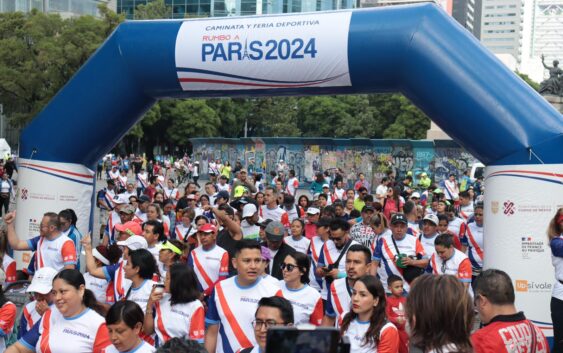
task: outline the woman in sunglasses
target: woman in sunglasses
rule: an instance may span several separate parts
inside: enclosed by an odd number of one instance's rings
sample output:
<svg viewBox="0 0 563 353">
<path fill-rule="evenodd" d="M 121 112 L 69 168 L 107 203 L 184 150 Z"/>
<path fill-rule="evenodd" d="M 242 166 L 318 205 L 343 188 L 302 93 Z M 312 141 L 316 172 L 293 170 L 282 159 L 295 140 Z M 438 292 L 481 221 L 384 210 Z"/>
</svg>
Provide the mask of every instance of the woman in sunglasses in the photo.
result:
<svg viewBox="0 0 563 353">
<path fill-rule="evenodd" d="M 300 252 L 296 252 L 286 256 L 281 266 L 284 281 L 280 281 L 283 297 L 289 300 L 293 306 L 294 314 L 294 324 L 297 325 L 307 323 L 320 327 L 324 312 L 322 297 L 318 291 L 308 285 L 309 279 L 310 260 L 308 256 Z"/>
</svg>

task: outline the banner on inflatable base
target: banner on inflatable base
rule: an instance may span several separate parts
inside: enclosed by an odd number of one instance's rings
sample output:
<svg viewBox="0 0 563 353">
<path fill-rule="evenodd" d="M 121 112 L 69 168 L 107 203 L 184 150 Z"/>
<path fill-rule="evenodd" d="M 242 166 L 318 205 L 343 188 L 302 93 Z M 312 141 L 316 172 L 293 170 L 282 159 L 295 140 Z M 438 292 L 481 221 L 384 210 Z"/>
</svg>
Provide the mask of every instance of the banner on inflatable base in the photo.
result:
<svg viewBox="0 0 563 353">
<path fill-rule="evenodd" d="M 94 172 L 83 165 L 66 163 L 47 162 L 35 160 L 19 159 L 17 204 L 16 232 L 21 239 L 28 239 L 39 235 L 39 227 L 43 214 L 47 212 L 57 212 L 70 208 L 76 212 L 78 219 L 77 228 L 83 234 L 88 234 L 94 179 Z M 18 268 L 28 266 L 30 259 L 30 252 L 15 251 L 14 255 Z"/>
<path fill-rule="evenodd" d="M 519 165 L 487 167 L 485 183 L 486 187 L 484 214 L 485 253 L 484 268 L 498 268 L 508 273 L 512 279 L 516 294 L 516 306 L 549 337 L 553 337 L 553 328 L 550 311 L 550 300 L 555 280 L 547 234 L 548 224 L 559 208 L 563 207 L 563 164 L 552 164 L 548 165 Z"/>
</svg>

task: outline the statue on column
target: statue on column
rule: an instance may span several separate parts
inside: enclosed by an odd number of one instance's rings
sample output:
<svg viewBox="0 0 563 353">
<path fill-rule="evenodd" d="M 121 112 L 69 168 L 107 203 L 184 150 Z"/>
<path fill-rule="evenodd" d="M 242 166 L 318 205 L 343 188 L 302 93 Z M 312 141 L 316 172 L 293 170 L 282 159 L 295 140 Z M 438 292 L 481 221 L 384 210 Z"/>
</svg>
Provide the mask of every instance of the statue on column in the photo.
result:
<svg viewBox="0 0 563 353">
<path fill-rule="evenodd" d="M 563 70 L 558 67 L 560 61 L 556 60 L 553 61 L 553 67 L 547 66 L 544 61 L 544 56 L 542 53 L 541 57 L 543 66 L 549 71 L 549 78 L 540 83 L 539 93 L 543 95 L 550 95 L 563 96 Z"/>
</svg>

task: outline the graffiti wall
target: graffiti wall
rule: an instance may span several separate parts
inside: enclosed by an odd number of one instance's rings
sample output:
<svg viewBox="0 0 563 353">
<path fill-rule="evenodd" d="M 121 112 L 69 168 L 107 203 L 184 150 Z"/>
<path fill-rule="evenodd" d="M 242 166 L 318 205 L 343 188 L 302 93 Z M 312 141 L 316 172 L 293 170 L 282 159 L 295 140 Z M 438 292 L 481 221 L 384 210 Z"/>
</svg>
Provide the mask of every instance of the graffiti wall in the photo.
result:
<svg viewBox="0 0 563 353">
<path fill-rule="evenodd" d="M 469 169 L 477 160 L 453 141 L 423 141 L 313 138 L 309 139 L 295 138 L 249 138 L 245 139 L 195 138 L 190 140 L 193 146 L 193 157 L 200 162 L 203 174 L 207 172 L 208 164 L 212 159 L 220 159 L 223 163 L 228 160 L 232 166 L 238 161 L 252 173 L 268 174 L 276 169 L 279 162 L 284 161 L 287 170 L 294 169 L 299 180 L 310 183 L 318 173 L 327 171 L 331 176 L 337 168 L 343 171 L 345 185 L 351 187 L 356 180 L 358 173 L 362 172 L 371 183 L 373 189 L 388 172 L 392 172 L 399 180 L 411 172 L 415 181 L 421 173 L 426 172 L 436 183 L 442 181 L 451 173 L 461 176 L 465 170 Z"/>
</svg>

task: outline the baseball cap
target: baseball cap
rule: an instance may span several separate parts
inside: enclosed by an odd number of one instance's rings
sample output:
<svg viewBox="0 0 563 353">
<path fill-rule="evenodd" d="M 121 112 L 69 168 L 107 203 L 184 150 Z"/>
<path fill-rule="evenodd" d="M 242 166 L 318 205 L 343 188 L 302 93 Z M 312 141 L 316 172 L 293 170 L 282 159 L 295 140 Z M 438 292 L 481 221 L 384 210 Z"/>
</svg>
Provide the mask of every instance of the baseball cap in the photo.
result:
<svg viewBox="0 0 563 353">
<path fill-rule="evenodd" d="M 235 198 L 242 197 L 247 190 L 247 188 L 241 185 L 237 185 L 239 186 L 236 186 L 234 192 L 234 196 Z"/>
<path fill-rule="evenodd" d="M 257 211 L 257 207 L 253 204 L 252 203 L 248 203 L 243 207 L 242 218 L 252 217 Z"/>
<path fill-rule="evenodd" d="M 119 232 L 124 232 L 130 235 L 130 236 L 141 235 L 143 231 L 142 230 L 141 226 L 138 222 L 130 221 L 123 224 L 116 224 L 115 229 Z"/>
<path fill-rule="evenodd" d="M 442 189 L 438 188 L 437 188 L 432 192 L 436 194 L 441 194 L 443 193 Z"/>
<path fill-rule="evenodd" d="M 52 283 L 54 278 L 58 273 L 55 269 L 48 267 L 43 267 L 35 272 L 32 280 L 30 285 L 25 292 L 34 292 L 42 294 L 48 294 L 52 289 Z"/>
<path fill-rule="evenodd" d="M 314 215 L 316 214 L 320 214 L 320 210 L 318 208 L 314 207 L 309 207 L 306 212 L 308 214 Z"/>
<path fill-rule="evenodd" d="M 408 224 L 408 222 L 404 214 L 400 213 L 397 213 L 393 215 L 391 219 L 391 224 L 400 223 Z"/>
<path fill-rule="evenodd" d="M 266 236 L 267 239 L 271 241 L 281 241 L 283 238 L 285 229 L 284 228 L 283 224 L 277 221 L 271 221 L 267 226 L 265 230 Z"/>
<path fill-rule="evenodd" d="M 411 196 L 411 198 L 416 198 L 420 199 L 420 193 L 418 192 L 414 192 Z"/>
<path fill-rule="evenodd" d="M 141 195 L 138 199 L 139 203 L 150 202 L 151 202 L 150 198 L 146 195 Z"/>
<path fill-rule="evenodd" d="M 178 255 L 183 255 L 182 250 L 170 242 L 169 241 L 165 241 L 165 242 L 159 245 L 159 251 L 162 250 L 169 250 Z"/>
<path fill-rule="evenodd" d="M 130 204 L 127 204 L 122 207 L 119 212 L 122 212 L 126 214 L 134 214 L 136 210 L 134 206 Z"/>
<path fill-rule="evenodd" d="M 329 184 L 324 184 L 323 183 L 322 188 L 329 188 L 330 187 Z"/>
<path fill-rule="evenodd" d="M 198 231 L 205 233 L 211 233 L 215 232 L 216 228 L 213 224 L 209 223 L 205 223 L 207 224 L 204 224 L 200 227 L 199 227 Z"/>
<path fill-rule="evenodd" d="M 148 244 L 145 238 L 141 236 L 137 235 L 133 235 L 125 240 L 126 241 L 119 241 L 118 240 L 117 245 L 121 246 L 125 246 L 131 250 L 148 249 Z"/>
<path fill-rule="evenodd" d="M 194 194 L 188 194 L 186 197 L 187 200 L 195 200 L 196 198 Z"/>
<path fill-rule="evenodd" d="M 427 214 L 423 219 L 423 221 L 429 221 L 433 223 L 435 224 L 433 225 L 438 225 L 439 223 L 438 217 L 436 215 L 432 214 Z"/>
<path fill-rule="evenodd" d="M 362 212 L 366 212 L 370 211 L 375 212 L 375 210 L 373 206 L 369 205 L 364 205 L 361 211 Z"/>
<path fill-rule="evenodd" d="M 229 195 L 228 191 L 224 190 L 221 191 L 216 194 L 215 204 L 216 203 L 218 199 L 222 198 L 228 201 L 229 199 Z"/>
<path fill-rule="evenodd" d="M 266 228 L 268 224 L 272 222 L 272 220 L 270 219 L 259 219 L 259 222 L 255 223 L 262 228 Z"/>
</svg>

